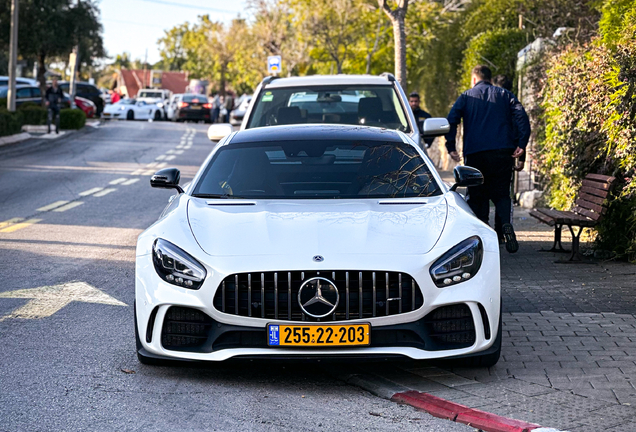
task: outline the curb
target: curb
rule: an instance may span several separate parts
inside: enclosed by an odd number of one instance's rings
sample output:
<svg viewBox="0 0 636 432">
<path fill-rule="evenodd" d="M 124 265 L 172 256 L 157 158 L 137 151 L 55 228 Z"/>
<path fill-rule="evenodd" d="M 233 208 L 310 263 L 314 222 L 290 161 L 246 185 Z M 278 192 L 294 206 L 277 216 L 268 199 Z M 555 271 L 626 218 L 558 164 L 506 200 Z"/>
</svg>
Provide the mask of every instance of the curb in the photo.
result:
<svg viewBox="0 0 636 432">
<path fill-rule="evenodd" d="M 3 137 L 0 137 L 0 146 L 17 143 L 28 139 L 31 138 L 31 135 L 27 133 L 23 132 L 21 133 Z"/>
<path fill-rule="evenodd" d="M 427 412 L 433 416 L 465 424 L 472 427 L 478 428 L 486 432 L 527 432 L 543 428 L 539 425 L 508 418 L 475 409 L 434 396 L 426 393 L 422 393 L 415 391 L 406 391 L 408 392 L 396 393 L 391 398 L 392 401 L 409 405 Z"/>
</svg>

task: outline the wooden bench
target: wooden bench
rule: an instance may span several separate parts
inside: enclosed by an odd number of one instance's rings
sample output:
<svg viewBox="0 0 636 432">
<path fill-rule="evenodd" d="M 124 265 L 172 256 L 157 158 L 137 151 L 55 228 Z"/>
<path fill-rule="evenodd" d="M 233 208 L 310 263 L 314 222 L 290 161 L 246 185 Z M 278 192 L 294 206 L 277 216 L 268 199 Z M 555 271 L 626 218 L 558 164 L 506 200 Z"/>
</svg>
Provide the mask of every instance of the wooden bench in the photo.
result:
<svg viewBox="0 0 636 432">
<path fill-rule="evenodd" d="M 561 243 L 561 232 L 564 225 L 568 227 L 572 235 L 572 245 L 571 254 L 567 262 L 579 262 L 583 260 L 579 250 L 579 242 L 582 231 L 586 228 L 591 228 L 597 225 L 606 212 L 605 202 L 611 186 L 615 179 L 614 177 L 596 174 L 588 174 L 583 181 L 573 211 L 561 211 L 545 208 L 534 209 L 530 215 L 542 222 L 555 227 L 555 234 L 553 246 L 546 252 L 566 252 Z M 574 232 L 574 227 L 578 227 L 578 233 Z"/>
</svg>

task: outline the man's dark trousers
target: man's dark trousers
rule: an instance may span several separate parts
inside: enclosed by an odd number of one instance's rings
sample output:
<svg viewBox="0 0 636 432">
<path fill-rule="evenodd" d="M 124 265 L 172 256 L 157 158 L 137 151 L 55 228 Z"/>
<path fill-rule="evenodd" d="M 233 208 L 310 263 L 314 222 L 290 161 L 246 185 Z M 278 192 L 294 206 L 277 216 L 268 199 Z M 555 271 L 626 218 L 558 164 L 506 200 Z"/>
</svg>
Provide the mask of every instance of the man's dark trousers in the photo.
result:
<svg viewBox="0 0 636 432">
<path fill-rule="evenodd" d="M 482 185 L 468 188 L 468 204 L 479 219 L 488 224 L 489 218 L 489 201 L 494 202 L 496 214 L 500 218 L 502 225 L 511 223 L 511 211 L 512 205 L 510 193 L 514 160 L 511 155 L 515 149 L 510 148 L 478 152 L 465 155 L 465 165 L 476 168 L 481 171 L 484 177 L 484 184 Z"/>
</svg>

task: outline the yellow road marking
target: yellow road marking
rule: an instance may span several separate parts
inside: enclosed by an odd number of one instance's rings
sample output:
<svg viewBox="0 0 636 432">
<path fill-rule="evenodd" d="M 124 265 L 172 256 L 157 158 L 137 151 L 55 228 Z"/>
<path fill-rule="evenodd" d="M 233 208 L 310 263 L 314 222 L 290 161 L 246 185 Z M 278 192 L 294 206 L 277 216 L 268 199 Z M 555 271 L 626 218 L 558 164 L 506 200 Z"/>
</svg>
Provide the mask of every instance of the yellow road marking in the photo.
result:
<svg viewBox="0 0 636 432">
<path fill-rule="evenodd" d="M 112 185 L 116 185 L 118 184 L 126 181 L 128 179 L 124 177 L 120 178 L 119 178 L 108 183 Z"/>
<path fill-rule="evenodd" d="M 116 188 L 107 188 L 109 189 L 105 189 L 93 195 L 95 197 L 101 197 L 106 195 L 117 190 Z"/>
<path fill-rule="evenodd" d="M 41 221 L 41 219 L 30 219 L 23 222 L 14 224 L 7 227 L 3 229 L 0 229 L 0 232 L 4 233 L 8 233 L 16 231 L 20 229 L 25 228 Z"/>
<path fill-rule="evenodd" d="M 122 185 L 127 186 L 135 183 L 139 181 L 139 179 L 137 178 L 133 179 L 131 179 L 122 183 Z"/>
<path fill-rule="evenodd" d="M 24 220 L 24 218 L 13 218 L 2 222 L 0 222 L 0 229 Z"/>
<path fill-rule="evenodd" d="M 75 201 L 61 207 L 57 208 L 52 211 L 57 212 L 63 212 L 79 206 L 83 204 L 83 202 L 79 201 Z"/>
<path fill-rule="evenodd" d="M 62 200 L 61 201 L 57 201 L 51 204 L 42 207 L 37 209 L 37 211 L 42 212 L 50 211 L 51 210 L 61 206 L 68 203 L 70 201 L 66 201 Z"/>
<path fill-rule="evenodd" d="M 93 188 L 80 193 L 79 195 L 82 196 L 87 196 L 95 193 L 100 191 L 104 189 L 105 188 L 99 187 L 95 187 L 97 188 Z"/>
</svg>

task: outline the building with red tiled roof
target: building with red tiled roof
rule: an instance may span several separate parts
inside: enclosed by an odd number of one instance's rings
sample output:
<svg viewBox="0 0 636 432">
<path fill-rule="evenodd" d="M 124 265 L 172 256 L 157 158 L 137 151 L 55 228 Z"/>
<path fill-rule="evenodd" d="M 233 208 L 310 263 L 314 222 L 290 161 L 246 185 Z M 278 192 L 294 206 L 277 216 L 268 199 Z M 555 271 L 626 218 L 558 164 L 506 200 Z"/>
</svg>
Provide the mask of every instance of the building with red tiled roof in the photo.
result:
<svg viewBox="0 0 636 432">
<path fill-rule="evenodd" d="M 188 77 L 186 72 L 169 72 L 145 70 L 130 70 L 122 68 L 119 72 L 117 83 L 118 91 L 123 94 L 129 97 L 135 97 L 140 89 L 149 87 L 156 88 L 166 89 L 174 93 L 185 93 L 189 83 Z M 160 84 L 156 82 L 152 83 L 153 78 L 160 79 Z"/>
</svg>

